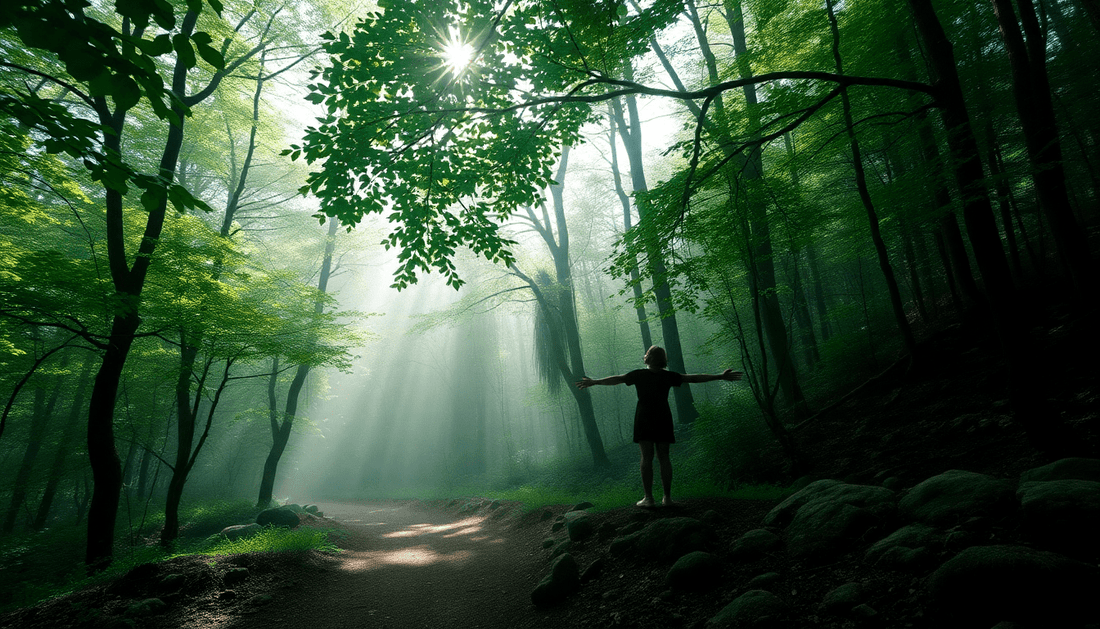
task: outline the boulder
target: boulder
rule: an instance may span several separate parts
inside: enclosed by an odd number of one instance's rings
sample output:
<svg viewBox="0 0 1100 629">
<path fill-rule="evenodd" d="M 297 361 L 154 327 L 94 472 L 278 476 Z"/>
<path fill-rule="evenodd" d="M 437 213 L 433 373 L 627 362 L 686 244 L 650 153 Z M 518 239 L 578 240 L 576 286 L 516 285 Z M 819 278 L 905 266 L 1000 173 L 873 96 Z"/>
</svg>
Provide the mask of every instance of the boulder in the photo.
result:
<svg viewBox="0 0 1100 629">
<path fill-rule="evenodd" d="M 223 582 L 228 588 L 247 580 L 250 574 L 248 568 L 242 567 L 235 567 L 228 570 L 223 576 Z"/>
<path fill-rule="evenodd" d="M 755 529 L 747 532 L 740 537 L 731 545 L 730 554 L 731 559 L 736 560 L 750 561 L 758 559 L 768 552 L 777 549 L 783 543 L 777 535 L 765 529 Z"/>
<path fill-rule="evenodd" d="M 776 572 L 767 572 L 753 577 L 747 584 L 748 589 L 755 589 L 770 590 L 778 585 L 782 579 L 780 574 Z"/>
<path fill-rule="evenodd" d="M 706 623 L 706 627 L 720 628 L 727 627 L 748 628 L 765 627 L 777 625 L 786 608 L 781 600 L 772 593 L 762 590 L 749 590 L 729 603 Z"/>
<path fill-rule="evenodd" d="M 162 600 L 158 598 L 148 598 L 131 604 L 125 611 L 125 616 L 135 616 L 139 617 L 159 614 L 167 609 L 167 604 Z"/>
<path fill-rule="evenodd" d="M 594 560 L 585 568 L 580 572 L 580 582 L 585 583 L 599 578 L 606 564 L 606 557 L 601 555 Z"/>
<path fill-rule="evenodd" d="M 577 504 L 572 507 L 569 511 L 583 511 L 592 508 L 594 505 L 590 502 L 584 501 Z"/>
<path fill-rule="evenodd" d="M 578 567 L 572 555 L 566 553 L 557 558 L 553 563 L 549 574 L 537 585 L 531 595 L 532 601 L 536 606 L 543 607 L 554 605 L 580 588 L 580 579 Z"/>
<path fill-rule="evenodd" d="M 925 480 L 914 487 L 899 501 L 899 508 L 903 516 L 913 520 L 932 525 L 953 525 L 973 517 L 998 516 L 1009 514 L 1016 508 L 1014 489 L 1010 482 L 982 474 L 958 470 L 951 470 Z"/>
<path fill-rule="evenodd" d="M 1018 546 L 1001 545 L 967 548 L 940 566 L 928 579 L 928 588 L 934 613 L 960 626 L 990 626 L 1002 620 L 1047 627 L 1062 626 L 1095 618 L 1095 593 L 1100 590 L 1100 573 L 1095 566 L 1072 560 L 1060 554 Z"/>
<path fill-rule="evenodd" d="M 556 546 L 551 553 L 550 558 L 552 560 L 572 550 L 573 542 L 570 540 L 566 539 Z"/>
<path fill-rule="evenodd" d="M 792 521 L 799 510 L 805 505 L 816 502 L 838 502 L 862 508 L 893 502 L 896 493 L 883 487 L 848 484 L 837 480 L 823 479 L 809 484 L 779 504 L 766 515 L 763 522 L 765 526 L 784 527 Z"/>
<path fill-rule="evenodd" d="M 1031 541 L 1041 548 L 1056 551 L 1085 560 L 1097 558 L 1100 554 L 1100 537 L 1096 534 L 1100 529 L 1100 482 L 1086 480 L 1067 479 L 1041 482 L 1025 482 L 1017 493 L 1021 506 L 1025 533 Z"/>
<path fill-rule="evenodd" d="M 721 518 L 717 512 L 713 510 L 706 510 L 699 519 L 706 525 L 712 527 L 718 526 L 721 522 Z"/>
<path fill-rule="evenodd" d="M 566 513 L 564 523 L 570 540 L 579 541 L 589 537 L 594 531 L 594 526 L 590 517 L 585 511 L 571 511 Z"/>
<path fill-rule="evenodd" d="M 692 551 L 705 550 L 714 540 L 714 534 L 698 520 L 684 517 L 658 519 L 652 522 L 639 531 L 613 540 L 610 546 L 611 554 L 619 556 L 630 555 L 639 559 L 646 558 L 661 561 L 673 561 Z"/>
<path fill-rule="evenodd" d="M 260 511 L 255 522 L 261 526 L 273 525 L 278 526 L 286 526 L 290 528 L 296 528 L 300 523 L 300 518 L 295 511 L 287 507 L 280 507 Z"/>
<path fill-rule="evenodd" d="M 868 588 L 864 583 L 850 582 L 839 586 L 828 592 L 824 597 L 821 604 L 822 611 L 829 614 L 843 615 L 848 613 L 866 600 L 868 593 Z"/>
<path fill-rule="evenodd" d="M 797 513 L 787 528 L 787 547 L 791 557 L 820 560 L 846 551 L 854 541 L 858 540 L 873 526 L 878 523 L 878 519 L 870 509 L 837 500 L 838 501 L 816 501 L 805 504 Z"/>
<path fill-rule="evenodd" d="M 1046 465 L 1028 470 L 1021 474 L 1020 480 L 1021 484 L 1028 482 L 1038 482 L 1060 480 L 1086 480 L 1100 482 L 1100 459 L 1072 457 L 1062 459 Z"/>
<path fill-rule="evenodd" d="M 160 577 L 158 587 L 159 591 L 168 593 L 177 592 L 186 585 L 186 579 L 185 575 L 178 573 L 172 573 Z"/>
<path fill-rule="evenodd" d="M 914 523 L 896 530 L 888 536 L 872 545 L 865 553 L 864 558 L 867 563 L 887 568 L 898 568 L 902 569 L 919 568 L 935 556 L 930 548 L 941 549 L 945 542 L 945 535 L 935 528 L 919 523 Z"/>
<path fill-rule="evenodd" d="M 219 534 L 232 541 L 253 535 L 261 531 L 263 527 L 257 523 L 242 525 L 235 525 L 224 528 Z"/>
<path fill-rule="evenodd" d="M 680 557 L 667 572 L 665 582 L 673 591 L 681 591 L 690 590 L 694 591 L 703 590 L 714 585 L 722 570 L 722 562 L 715 555 L 701 551 L 695 551 Z"/>
<path fill-rule="evenodd" d="M 597 537 L 600 542 L 614 538 L 619 531 L 618 527 L 612 522 L 605 522 L 597 529 Z"/>
</svg>

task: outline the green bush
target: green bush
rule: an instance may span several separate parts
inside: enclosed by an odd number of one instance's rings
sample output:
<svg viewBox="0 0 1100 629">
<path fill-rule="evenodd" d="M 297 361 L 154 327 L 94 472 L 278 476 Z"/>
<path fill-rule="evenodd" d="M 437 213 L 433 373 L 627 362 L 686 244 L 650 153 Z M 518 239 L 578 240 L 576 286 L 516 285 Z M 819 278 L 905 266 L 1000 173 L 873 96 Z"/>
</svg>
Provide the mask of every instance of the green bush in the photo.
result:
<svg viewBox="0 0 1100 629">
<path fill-rule="evenodd" d="M 770 479 L 770 472 L 781 466 L 783 456 L 778 444 L 768 429 L 749 391 L 739 390 L 729 394 L 720 404 L 698 404 L 700 416 L 695 420 L 692 441 L 693 451 L 681 467 L 688 477 L 695 477 L 725 488 L 756 484 Z"/>
</svg>

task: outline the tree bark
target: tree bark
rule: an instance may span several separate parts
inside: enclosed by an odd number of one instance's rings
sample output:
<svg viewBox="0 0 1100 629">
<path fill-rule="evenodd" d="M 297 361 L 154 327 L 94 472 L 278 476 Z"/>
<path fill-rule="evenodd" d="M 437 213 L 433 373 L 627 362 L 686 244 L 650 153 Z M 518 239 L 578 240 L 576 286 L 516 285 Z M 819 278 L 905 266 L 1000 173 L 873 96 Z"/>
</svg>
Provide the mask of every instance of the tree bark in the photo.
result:
<svg viewBox="0 0 1100 629">
<path fill-rule="evenodd" d="M 609 138 L 611 157 L 611 168 L 616 192 L 622 206 L 623 214 L 624 233 L 630 231 L 632 222 L 629 196 L 623 187 L 621 175 L 619 171 L 617 153 L 617 123 L 623 119 L 620 106 L 617 116 L 613 104 L 610 119 L 610 129 Z M 638 321 L 643 349 L 643 354 L 653 343 L 648 318 L 644 304 L 638 268 L 635 260 L 630 270 L 630 279 L 634 296 L 636 317 Z"/>
<path fill-rule="evenodd" d="M 56 491 L 62 477 L 65 463 L 70 453 L 70 446 L 78 431 L 85 397 L 94 364 L 93 360 L 89 359 L 84 362 L 70 409 L 69 414 L 64 424 L 58 446 L 46 477 L 47 481 L 32 526 L 33 530 L 39 531 L 44 528 L 51 510 Z"/>
<path fill-rule="evenodd" d="M 848 135 L 858 193 L 867 214 L 871 236 L 879 266 L 888 290 L 890 301 L 897 325 L 903 339 L 907 351 L 915 360 L 917 356 L 917 347 L 905 312 L 896 278 L 891 265 L 885 243 L 882 237 L 877 212 L 872 201 L 867 184 L 859 142 L 855 134 L 851 104 L 847 89 L 842 89 L 841 98 L 846 130 Z M 826 6 L 833 36 L 832 48 L 837 75 L 844 75 L 840 49 L 840 35 L 832 0 L 826 0 Z"/>
<path fill-rule="evenodd" d="M 1008 368 L 1009 393 L 1015 416 L 1036 448 L 1056 457 L 1073 450 L 1066 425 L 1057 414 L 1048 412 L 1045 401 L 1048 384 L 1032 367 L 1038 363 L 1037 348 L 1018 318 L 1018 304 L 1009 268 L 996 227 L 991 203 L 984 185 L 979 151 L 966 109 L 952 48 L 932 7 L 931 0 L 908 0 L 930 60 L 933 86 L 938 90 L 938 101 L 955 161 L 954 172 L 964 199 L 964 218 L 984 285 L 992 306 L 991 314 Z"/>
<path fill-rule="evenodd" d="M 283 421 L 279 423 L 276 410 L 274 393 L 277 375 L 278 357 L 273 360 L 273 371 L 269 387 L 269 403 L 272 438 L 272 446 L 266 459 L 260 485 L 257 507 L 264 508 L 271 503 L 278 465 L 289 441 L 299 402 L 300 394 L 311 366 L 303 364 L 298 366 L 288 390 Z M 318 289 L 322 294 L 327 293 L 327 285 L 331 276 L 336 234 L 339 226 L 339 220 L 332 218 L 328 229 L 323 259 L 318 280 Z M 314 306 L 315 314 L 320 315 L 323 311 L 324 303 L 319 299 Z"/>
<path fill-rule="evenodd" d="M 752 272 L 756 279 L 756 290 L 762 291 L 763 321 L 769 346 L 776 363 L 778 381 L 788 404 L 800 414 L 807 413 L 805 400 L 791 355 L 788 333 L 779 301 L 775 274 L 774 251 L 766 205 L 758 200 L 749 199 L 749 246 L 754 250 Z M 739 75 L 743 79 L 753 76 L 747 57 L 747 42 L 740 0 L 724 0 L 725 17 L 731 33 Z M 751 151 L 745 162 L 744 177 L 751 182 L 763 179 L 764 170 L 761 150 L 757 148 Z M 761 128 L 756 110 L 758 103 L 755 85 L 747 84 L 742 88 L 753 130 Z M 711 70 L 712 62 L 708 60 L 708 69 L 712 83 L 718 83 L 717 69 Z M 721 98 L 714 101 L 721 108 Z M 702 29 L 696 27 L 697 35 Z"/>
<path fill-rule="evenodd" d="M 12 497 L 2 529 L 3 533 L 11 533 L 14 529 L 15 523 L 27 497 L 27 488 L 52 416 L 62 389 L 61 383 L 55 377 L 49 399 L 45 400 L 46 390 L 44 382 L 35 390 L 35 401 L 33 407 L 33 414 L 29 428 L 27 444 L 12 486 Z M 64 368 L 70 359 L 67 352 L 63 357 L 59 367 Z"/>
<path fill-rule="evenodd" d="M 1039 201 L 1050 223 L 1059 256 L 1080 301 L 1091 302 L 1095 292 L 1095 272 L 1084 233 L 1074 216 L 1067 190 L 1061 145 L 1046 66 L 1046 45 L 1031 0 L 1016 0 L 1026 40 L 1022 34 L 1009 0 L 993 0 L 993 7 L 1009 58 L 1013 79 L 1013 91 Z"/>
<path fill-rule="evenodd" d="M 645 245 L 647 262 L 651 278 L 662 331 L 662 341 L 668 360 L 668 368 L 673 371 L 687 373 L 681 344 L 677 318 L 668 281 L 668 273 L 661 247 L 654 237 L 646 237 Z M 644 171 L 641 136 L 641 122 L 634 96 L 624 96 L 627 121 L 619 120 L 619 131 L 626 149 L 634 194 L 647 191 L 648 187 Z M 688 385 L 673 388 L 678 422 L 684 424 L 692 423 L 697 416 L 692 391 Z M 653 221 L 644 205 L 635 203 L 639 218 L 639 228 Z M 627 80 L 632 79 L 633 67 L 627 62 Z"/>
</svg>

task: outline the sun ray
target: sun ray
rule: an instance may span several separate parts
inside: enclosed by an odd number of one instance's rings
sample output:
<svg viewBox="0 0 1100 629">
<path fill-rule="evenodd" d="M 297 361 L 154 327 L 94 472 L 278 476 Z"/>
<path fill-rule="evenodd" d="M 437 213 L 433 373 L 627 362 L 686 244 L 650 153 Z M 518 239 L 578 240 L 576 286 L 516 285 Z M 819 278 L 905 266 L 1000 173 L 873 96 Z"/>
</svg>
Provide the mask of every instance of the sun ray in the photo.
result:
<svg viewBox="0 0 1100 629">
<path fill-rule="evenodd" d="M 448 40 L 444 44 L 441 53 L 445 67 L 455 76 L 461 75 L 472 62 L 475 51 L 474 47 L 462 37 L 457 28 L 451 27 Z"/>
</svg>

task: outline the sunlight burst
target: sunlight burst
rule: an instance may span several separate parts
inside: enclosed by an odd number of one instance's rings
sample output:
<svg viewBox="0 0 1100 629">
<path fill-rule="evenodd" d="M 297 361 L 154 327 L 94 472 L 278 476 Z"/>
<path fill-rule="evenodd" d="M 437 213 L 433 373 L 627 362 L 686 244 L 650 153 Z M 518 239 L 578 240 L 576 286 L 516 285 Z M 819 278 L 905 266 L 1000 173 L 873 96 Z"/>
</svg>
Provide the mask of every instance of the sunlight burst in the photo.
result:
<svg viewBox="0 0 1100 629">
<path fill-rule="evenodd" d="M 464 40 L 456 28 L 451 27 L 449 39 L 442 48 L 442 56 L 445 67 L 455 76 L 461 75 L 466 68 L 470 65 L 473 60 L 475 50 L 473 46 Z"/>
</svg>

